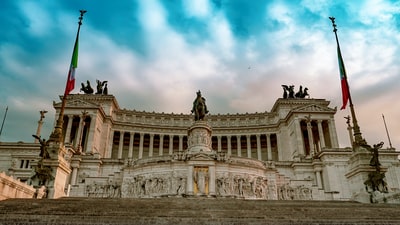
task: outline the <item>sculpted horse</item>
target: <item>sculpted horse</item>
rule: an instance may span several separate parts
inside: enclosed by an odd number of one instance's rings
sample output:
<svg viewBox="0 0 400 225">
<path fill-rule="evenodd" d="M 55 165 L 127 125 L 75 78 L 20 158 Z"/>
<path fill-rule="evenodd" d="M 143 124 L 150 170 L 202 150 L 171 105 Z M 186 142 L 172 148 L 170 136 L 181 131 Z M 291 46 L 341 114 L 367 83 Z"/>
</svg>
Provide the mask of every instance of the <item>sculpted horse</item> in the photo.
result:
<svg viewBox="0 0 400 225">
<path fill-rule="evenodd" d="M 87 84 L 85 87 L 84 83 L 81 83 L 81 87 L 82 86 L 80 90 L 84 92 L 86 94 L 93 94 L 94 91 L 90 84 L 89 80 L 87 80 Z"/>
<path fill-rule="evenodd" d="M 202 120 L 204 120 L 205 115 L 208 113 L 207 107 L 205 102 L 205 98 L 201 96 L 201 92 L 199 90 L 197 93 L 197 96 L 193 103 L 193 107 L 191 111 L 191 112 L 195 114 L 195 121 Z"/>
</svg>

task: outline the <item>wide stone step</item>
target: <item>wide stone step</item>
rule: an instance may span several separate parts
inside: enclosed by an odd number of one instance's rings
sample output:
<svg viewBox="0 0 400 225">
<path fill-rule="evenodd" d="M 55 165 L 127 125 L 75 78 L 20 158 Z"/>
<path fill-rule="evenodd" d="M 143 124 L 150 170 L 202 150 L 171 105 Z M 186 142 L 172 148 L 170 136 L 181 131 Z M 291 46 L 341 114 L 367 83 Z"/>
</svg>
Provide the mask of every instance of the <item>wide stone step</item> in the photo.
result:
<svg viewBox="0 0 400 225">
<path fill-rule="evenodd" d="M 210 198 L 168 198 L 146 199 L 106 199 L 84 198 L 65 198 L 61 199 L 10 199 L 0 202 L 0 224 L 135 224 L 189 224 L 193 225 L 202 224 L 400 224 L 400 205 L 388 204 L 365 204 L 353 202 L 327 201 L 275 201 Z"/>
</svg>

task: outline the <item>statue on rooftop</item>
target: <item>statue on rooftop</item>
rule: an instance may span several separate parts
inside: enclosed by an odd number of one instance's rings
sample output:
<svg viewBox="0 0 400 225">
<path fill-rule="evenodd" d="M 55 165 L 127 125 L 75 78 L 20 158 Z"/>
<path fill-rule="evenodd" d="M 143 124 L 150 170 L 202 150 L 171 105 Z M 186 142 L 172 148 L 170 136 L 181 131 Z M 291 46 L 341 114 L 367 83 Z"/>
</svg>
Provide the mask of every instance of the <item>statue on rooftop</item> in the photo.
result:
<svg viewBox="0 0 400 225">
<path fill-rule="evenodd" d="M 208 113 L 207 107 L 205 101 L 206 101 L 204 97 L 202 97 L 200 90 L 197 92 L 197 96 L 193 103 L 193 107 L 191 111 L 191 112 L 195 114 L 195 121 L 202 120 L 204 120 L 205 115 Z"/>
<path fill-rule="evenodd" d="M 283 98 L 287 99 L 288 98 L 295 98 L 294 93 L 294 85 L 282 85 L 284 91 Z"/>
<path fill-rule="evenodd" d="M 303 89 L 303 88 L 300 84 L 299 91 L 295 93 L 294 90 L 294 85 L 281 85 L 284 91 L 283 96 L 284 100 L 285 99 L 291 98 L 289 99 L 296 98 L 305 98 L 307 95 L 309 98 L 308 89 L 307 87 Z"/>
<path fill-rule="evenodd" d="M 81 87 L 82 86 L 80 90 L 84 92 L 86 94 L 93 94 L 94 91 L 90 84 L 89 80 L 87 80 L 87 84 L 85 87 L 84 83 L 81 83 Z"/>
<path fill-rule="evenodd" d="M 107 81 L 104 81 L 96 80 L 97 84 L 97 90 L 96 94 L 103 94 L 103 87 L 106 85 Z"/>
</svg>

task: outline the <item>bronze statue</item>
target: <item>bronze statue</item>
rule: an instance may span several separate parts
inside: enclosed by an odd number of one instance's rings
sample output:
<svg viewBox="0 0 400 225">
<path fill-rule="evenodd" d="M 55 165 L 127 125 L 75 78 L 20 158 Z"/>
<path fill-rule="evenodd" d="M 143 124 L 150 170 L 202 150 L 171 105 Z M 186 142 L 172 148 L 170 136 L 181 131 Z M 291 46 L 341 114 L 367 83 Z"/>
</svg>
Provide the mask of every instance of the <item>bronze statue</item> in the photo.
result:
<svg viewBox="0 0 400 225">
<path fill-rule="evenodd" d="M 284 90 L 283 98 L 295 98 L 294 93 L 294 85 L 282 85 L 282 86 Z"/>
<path fill-rule="evenodd" d="M 106 83 L 104 88 L 103 91 L 103 95 L 108 95 L 108 90 L 107 83 Z"/>
<path fill-rule="evenodd" d="M 307 96 L 309 97 L 308 90 L 307 86 L 303 91 L 303 87 L 301 86 L 299 87 L 299 91 L 295 93 L 294 90 L 294 85 L 281 85 L 284 91 L 283 96 L 284 99 L 291 98 L 305 98 Z"/>
<path fill-rule="evenodd" d="M 191 111 L 191 112 L 195 114 L 195 121 L 202 120 L 204 120 L 205 115 L 208 113 L 207 107 L 205 101 L 206 101 L 204 97 L 201 96 L 201 94 L 200 89 L 197 93 L 197 96 L 193 103 L 193 107 Z"/>
<path fill-rule="evenodd" d="M 41 146 L 40 147 L 40 152 L 39 156 L 43 159 L 50 159 L 50 156 L 47 150 L 48 143 L 47 142 L 45 139 L 41 139 L 40 137 L 36 135 L 32 135 L 34 138 L 38 139 Z"/>
<path fill-rule="evenodd" d="M 103 94 L 103 87 L 107 82 L 108 81 L 104 81 L 96 80 L 97 84 L 97 90 L 96 94 Z"/>
<path fill-rule="evenodd" d="M 366 144 L 362 146 L 365 148 L 369 151 L 372 152 L 373 155 L 370 161 L 370 166 L 376 167 L 377 171 L 380 171 L 380 165 L 381 165 L 379 161 L 379 149 L 383 147 L 384 142 L 379 142 L 381 143 L 375 144 L 374 143 L 373 148 L 369 145 Z"/>
<path fill-rule="evenodd" d="M 85 87 L 84 83 L 81 83 L 81 87 L 82 86 L 80 90 L 84 92 L 86 94 L 93 94 L 94 91 L 90 84 L 89 80 L 87 80 L 87 84 Z"/>
<path fill-rule="evenodd" d="M 368 151 L 372 152 L 372 157 L 370 161 L 370 166 L 375 167 L 375 171 L 371 172 L 368 174 L 368 178 L 364 183 L 365 185 L 369 187 L 374 191 L 378 191 L 386 193 L 388 190 L 386 182 L 384 181 L 385 175 L 384 173 L 381 173 L 381 167 L 380 169 L 381 164 L 379 161 L 379 149 L 381 149 L 384 143 L 385 142 L 381 142 L 377 144 L 372 145 L 374 146 L 372 147 L 367 144 L 362 145 L 362 147 L 366 148 Z"/>
<path fill-rule="evenodd" d="M 305 98 L 306 96 L 310 97 L 308 93 L 308 88 L 306 88 L 308 87 L 304 88 L 303 95 L 302 93 L 301 98 Z"/>
<path fill-rule="evenodd" d="M 303 95 L 303 88 L 300 84 L 299 90 L 295 95 L 296 98 L 301 98 Z"/>
</svg>

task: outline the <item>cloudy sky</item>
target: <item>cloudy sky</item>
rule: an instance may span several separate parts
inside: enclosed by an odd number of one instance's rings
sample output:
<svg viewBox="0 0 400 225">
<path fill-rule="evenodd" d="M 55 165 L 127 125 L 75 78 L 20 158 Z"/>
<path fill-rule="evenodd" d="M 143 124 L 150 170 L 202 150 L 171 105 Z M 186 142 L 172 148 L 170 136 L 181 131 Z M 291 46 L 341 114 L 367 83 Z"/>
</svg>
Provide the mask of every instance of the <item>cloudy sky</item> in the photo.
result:
<svg viewBox="0 0 400 225">
<path fill-rule="evenodd" d="M 48 137 L 53 127 L 54 117 L 53 101 L 63 94 L 76 33 L 79 9 L 86 9 L 80 36 L 79 61 L 76 76 L 76 87 L 87 80 L 108 80 L 109 93 L 115 95 L 121 108 L 171 113 L 189 113 L 196 91 L 201 90 L 212 114 L 256 112 L 270 111 L 276 99 L 282 97 L 282 83 L 308 87 L 311 98 L 323 98 L 331 101 L 331 107 L 341 106 L 341 90 L 335 40 L 331 22 L 328 17 L 335 16 L 343 56 L 358 120 L 364 137 L 371 145 L 383 141 L 387 147 L 388 141 L 382 117 L 384 113 L 393 146 L 400 150 L 400 87 L 400 3 L 395 0 L 335 0 L 267 0 L 120 0 L 116 1 L 104 0 L 2 0 L 0 10 L 0 115 L 2 120 L 8 105 L 8 113 L 1 136 L 0 141 L 33 141 L 32 134 L 36 133 L 40 110 L 48 110 L 41 135 Z M 341 147 L 350 146 L 344 116 L 350 115 L 349 108 L 337 112 L 335 119 Z M 71 93 L 79 93 L 78 87 Z"/>
</svg>

